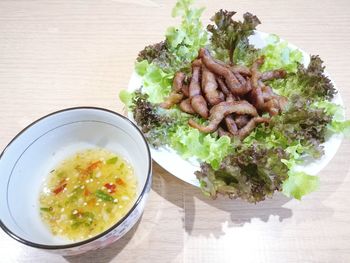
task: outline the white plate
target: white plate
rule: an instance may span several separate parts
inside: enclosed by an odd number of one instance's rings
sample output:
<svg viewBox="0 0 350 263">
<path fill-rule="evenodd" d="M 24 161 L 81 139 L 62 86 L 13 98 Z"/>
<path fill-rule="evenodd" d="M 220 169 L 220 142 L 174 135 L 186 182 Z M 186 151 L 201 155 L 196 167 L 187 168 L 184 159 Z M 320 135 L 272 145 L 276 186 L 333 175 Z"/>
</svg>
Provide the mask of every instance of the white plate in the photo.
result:
<svg viewBox="0 0 350 263">
<path fill-rule="evenodd" d="M 186 182 L 198 187 L 199 183 L 194 173 L 200 169 L 198 160 L 185 160 L 169 147 L 161 147 L 158 149 L 151 148 L 151 154 L 153 159 L 167 171 L 180 179 Z M 316 160 L 313 159 L 295 168 L 298 170 L 302 170 L 309 174 L 314 175 L 320 172 L 330 161 L 336 153 L 342 141 L 343 135 L 339 134 L 335 134 L 328 138 L 323 145 L 325 150 L 325 154 L 321 158 Z M 266 39 L 269 35 L 269 34 L 257 31 L 249 39 L 251 44 L 258 48 L 261 48 L 267 45 Z M 128 90 L 132 91 L 140 88 L 142 84 L 142 79 L 134 71 L 128 84 Z M 306 67 L 309 62 L 309 55 L 302 50 L 291 44 L 287 45 L 293 49 L 297 49 L 303 53 L 303 63 Z M 343 106 L 343 104 L 339 91 L 332 101 Z M 129 118 L 134 121 L 132 114 L 128 113 Z"/>
</svg>

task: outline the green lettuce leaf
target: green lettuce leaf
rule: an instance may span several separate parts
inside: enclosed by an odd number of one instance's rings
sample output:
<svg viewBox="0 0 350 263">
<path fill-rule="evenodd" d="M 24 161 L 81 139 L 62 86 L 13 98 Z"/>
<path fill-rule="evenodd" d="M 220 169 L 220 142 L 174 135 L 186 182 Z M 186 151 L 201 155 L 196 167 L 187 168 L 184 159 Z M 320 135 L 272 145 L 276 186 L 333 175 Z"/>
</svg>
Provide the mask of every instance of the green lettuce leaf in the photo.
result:
<svg viewBox="0 0 350 263">
<path fill-rule="evenodd" d="M 208 34 L 204 29 L 200 18 L 205 8 L 194 8 L 191 6 L 194 1 L 192 0 L 179 0 L 176 4 L 172 11 L 172 16 L 174 17 L 181 16 L 181 25 L 177 27 L 169 27 L 166 32 L 166 44 L 167 48 L 172 55 L 175 60 L 173 63 L 174 68 L 178 70 L 189 64 L 198 54 L 198 50 L 206 45 L 208 41 Z"/>
<path fill-rule="evenodd" d="M 296 199 L 301 200 L 302 196 L 303 196 L 312 192 L 318 189 L 319 185 L 319 178 L 316 176 L 312 176 L 307 174 L 303 172 L 290 171 L 288 174 L 288 178 L 283 184 L 283 192 L 286 196 L 290 197 L 294 197 Z"/>
<path fill-rule="evenodd" d="M 276 35 L 271 34 L 266 40 L 268 44 L 263 48 L 261 49 L 260 54 L 265 56 L 265 63 L 262 65 L 261 70 L 262 72 L 277 69 L 283 69 L 289 72 L 297 72 L 299 64 L 303 61 L 303 55 L 299 50 L 288 47 L 288 42 L 279 40 L 281 39 Z"/>
<path fill-rule="evenodd" d="M 175 130 L 169 134 L 170 138 L 170 146 L 178 152 L 182 157 L 187 158 L 194 157 L 203 162 L 209 163 L 213 169 L 218 169 L 221 162 L 227 154 L 228 155 L 232 150 L 232 146 L 231 141 L 229 137 L 225 136 L 218 138 L 214 135 L 209 134 L 205 134 L 201 132 L 197 129 L 191 127 L 186 123 L 183 125 L 177 126 Z"/>
<path fill-rule="evenodd" d="M 239 64 L 250 66 L 258 57 L 263 56 L 265 57 L 265 62 L 260 69 L 262 72 L 271 70 L 280 69 L 284 69 L 289 73 L 297 71 L 300 63 L 302 63 L 303 59 L 303 55 L 299 50 L 295 49 L 291 49 L 286 41 L 281 41 L 279 37 L 275 35 L 271 34 L 266 40 L 267 44 L 263 49 L 257 49 L 247 43 L 248 39 L 247 38 L 246 42 L 242 41 L 237 45 L 234 55 L 234 61 Z"/>
<path fill-rule="evenodd" d="M 333 117 L 333 119 L 341 119 L 345 116 L 343 116 L 343 112 L 344 108 L 340 105 L 334 103 L 327 100 L 321 100 L 313 103 L 311 106 L 314 107 L 321 109 L 323 109 L 326 113 L 327 114 Z"/>
<path fill-rule="evenodd" d="M 160 42 L 153 45 L 146 46 L 139 54 L 137 58 L 138 63 L 145 60 L 149 63 L 161 68 L 164 72 L 173 74 L 179 70 L 189 71 L 190 67 L 190 63 L 198 54 L 198 50 L 208 44 L 208 33 L 203 27 L 200 19 L 203 12 L 204 8 L 192 8 L 193 0 L 178 0 L 172 11 L 172 16 L 174 17 L 181 16 L 181 25 L 169 27 L 166 31 L 165 36 L 166 37 L 165 41 Z"/>
<path fill-rule="evenodd" d="M 342 121 L 340 121 L 334 120 L 330 123 L 329 128 L 332 132 L 338 133 L 342 133 L 347 136 L 350 136 L 350 120 Z"/>
<path fill-rule="evenodd" d="M 135 64 L 135 70 L 142 78 L 142 84 L 143 86 L 142 91 L 148 95 L 148 100 L 152 103 L 160 103 L 170 94 L 173 76 L 173 74 L 164 72 L 161 68 L 154 64 L 150 63 L 146 60 L 141 61 Z"/>
<path fill-rule="evenodd" d="M 122 102 L 123 103 L 124 103 L 127 108 L 130 108 L 132 105 L 132 100 L 133 96 L 131 92 L 129 92 L 126 90 L 121 90 L 119 94 L 119 98 Z"/>
</svg>

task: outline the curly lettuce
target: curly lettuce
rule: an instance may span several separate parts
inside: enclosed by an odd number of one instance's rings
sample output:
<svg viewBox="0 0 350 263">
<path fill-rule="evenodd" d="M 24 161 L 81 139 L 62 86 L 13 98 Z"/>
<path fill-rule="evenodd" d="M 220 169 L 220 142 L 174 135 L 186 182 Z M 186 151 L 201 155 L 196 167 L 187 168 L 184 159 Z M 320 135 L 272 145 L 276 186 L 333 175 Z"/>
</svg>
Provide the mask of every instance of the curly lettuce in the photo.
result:
<svg viewBox="0 0 350 263">
<path fill-rule="evenodd" d="M 231 198 L 240 198 L 249 202 L 258 202 L 272 196 L 275 191 L 281 191 L 283 182 L 288 178 L 288 168 L 279 159 L 287 158 L 287 154 L 282 148 L 278 147 L 271 148 L 262 143 L 256 142 L 250 146 L 242 145 L 236 148 L 234 152 L 225 158 L 217 171 L 211 166 L 207 164 L 202 164 L 201 171 L 195 172 L 200 182 L 202 191 L 207 195 L 214 197 L 218 194 L 222 194 L 227 195 Z"/>
<path fill-rule="evenodd" d="M 287 41 L 281 41 L 279 37 L 271 34 L 266 40 L 267 45 L 261 49 L 259 53 L 265 56 L 265 61 L 263 65 L 262 65 L 260 69 L 262 72 L 272 70 L 284 68 L 283 69 L 290 73 L 293 72 L 297 72 L 298 66 L 303 60 L 303 56 L 302 52 L 296 49 L 289 48 Z"/>
<path fill-rule="evenodd" d="M 228 155 L 233 149 L 230 138 L 226 136 L 223 136 L 219 138 L 210 134 L 205 134 L 201 132 L 197 129 L 193 128 L 186 124 L 184 125 L 178 125 L 174 131 L 169 133 L 170 141 L 170 146 L 178 152 L 181 156 L 185 158 L 189 158 L 194 157 L 203 162 L 210 164 L 213 169 L 218 169 L 224 157 Z"/>
<path fill-rule="evenodd" d="M 245 58 L 248 53 L 241 51 L 244 50 L 249 49 L 254 52 L 254 48 L 248 44 L 248 37 L 253 34 L 253 32 L 256 28 L 261 22 L 257 17 L 249 13 L 245 13 L 243 16 L 243 21 L 237 21 L 233 20 L 233 16 L 237 13 L 235 12 L 230 12 L 222 9 L 216 13 L 211 19 L 214 23 L 214 25 L 211 24 L 207 26 L 207 30 L 211 33 L 211 46 L 213 50 L 215 56 L 220 60 L 233 63 L 236 56 L 235 53 L 236 51 L 241 53 Z"/>
<path fill-rule="evenodd" d="M 142 61 L 135 64 L 135 70 L 138 75 L 142 77 L 142 92 L 148 94 L 148 100 L 152 103 L 161 103 L 169 94 L 171 90 L 173 75 L 174 74 L 165 72 L 162 68 L 153 63 L 149 63 L 146 59 Z"/>
<path fill-rule="evenodd" d="M 288 75 L 287 78 L 283 79 L 275 80 L 270 83 L 273 88 L 280 94 L 289 98 L 295 95 L 300 96 L 314 102 L 319 101 L 329 101 L 333 99 L 336 92 L 334 86 L 329 78 L 325 75 L 324 70 L 323 61 L 317 56 L 311 56 L 309 65 L 306 67 L 299 63 L 296 63 L 297 67 L 297 71 Z"/>
<path fill-rule="evenodd" d="M 180 69 L 185 65 L 189 65 L 194 59 L 198 54 L 198 50 L 206 45 L 208 41 L 208 36 L 207 31 L 205 31 L 201 22 L 201 16 L 205 8 L 195 8 L 191 6 L 195 0 L 179 0 L 176 4 L 172 11 L 172 16 L 174 17 L 181 16 L 181 22 L 180 26 L 176 27 L 169 27 L 166 32 L 166 44 L 169 51 L 173 56 L 175 60 L 173 63 L 178 71 Z"/>
<path fill-rule="evenodd" d="M 149 63 L 161 68 L 165 72 L 174 74 L 177 70 L 189 70 L 190 63 L 198 54 L 198 50 L 208 44 L 208 32 L 204 29 L 200 18 L 205 8 L 196 8 L 192 7 L 194 0 L 179 0 L 176 4 L 172 11 L 172 16 L 175 17 L 181 16 L 181 22 L 180 26 L 173 26 L 168 28 L 165 33 L 166 39 L 159 43 L 145 47 L 139 54 L 137 58 L 138 63 L 145 60 Z"/>
</svg>

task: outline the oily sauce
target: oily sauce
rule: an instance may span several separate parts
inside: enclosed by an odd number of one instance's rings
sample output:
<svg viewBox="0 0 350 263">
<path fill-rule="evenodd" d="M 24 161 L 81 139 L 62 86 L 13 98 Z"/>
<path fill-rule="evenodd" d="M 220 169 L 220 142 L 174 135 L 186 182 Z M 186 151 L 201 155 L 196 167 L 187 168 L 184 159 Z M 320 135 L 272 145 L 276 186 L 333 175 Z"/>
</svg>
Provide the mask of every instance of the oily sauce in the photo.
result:
<svg viewBox="0 0 350 263">
<path fill-rule="evenodd" d="M 75 241 L 83 240 L 94 236 L 104 231 L 113 225 L 127 213 L 135 201 L 137 188 L 137 181 L 132 168 L 128 162 L 122 157 L 106 150 L 97 148 L 99 149 L 91 149 L 80 152 L 65 160 L 53 170 L 49 174 L 45 182 L 39 197 L 40 209 L 40 214 L 42 219 L 49 227 L 53 234 Z"/>
</svg>

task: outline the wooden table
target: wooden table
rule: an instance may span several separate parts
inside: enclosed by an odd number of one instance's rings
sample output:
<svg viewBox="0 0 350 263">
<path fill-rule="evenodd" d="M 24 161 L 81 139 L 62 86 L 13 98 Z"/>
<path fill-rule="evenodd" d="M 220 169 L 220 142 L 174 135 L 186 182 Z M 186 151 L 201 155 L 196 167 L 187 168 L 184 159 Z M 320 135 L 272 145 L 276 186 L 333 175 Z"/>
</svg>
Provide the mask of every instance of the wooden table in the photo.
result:
<svg viewBox="0 0 350 263">
<path fill-rule="evenodd" d="M 304 198 L 302 202 L 291 200 L 279 194 L 272 199 L 255 205 L 242 202 L 222 199 L 213 201 L 203 197 L 199 190 L 173 177 L 154 163 L 154 179 L 151 194 L 142 218 L 138 225 L 122 239 L 108 248 L 75 257 L 64 257 L 53 255 L 21 245 L 0 231 L 0 262 L 176 262 L 350 262 L 350 166 L 349 162 L 350 142 L 345 139 L 336 155 L 326 168 L 320 172 L 321 184 L 320 190 Z M 126 87 L 131 73 L 136 55 L 145 45 L 162 40 L 166 28 L 178 22 L 169 15 L 175 1 L 149 0 L 115 0 L 83 1 L 79 0 L 27 1 L 14 1 L 2 0 L 0 7 L 0 150 L 4 148 L 11 138 L 32 121 L 50 112 L 67 107 L 82 105 L 98 106 L 121 112 L 123 107 L 118 98 L 118 92 Z M 324 0 L 216 1 L 198 1 L 198 6 L 207 5 L 203 17 L 205 25 L 213 13 L 220 8 L 239 11 L 240 17 L 245 10 L 257 15 L 263 23 L 259 30 L 278 34 L 311 54 L 319 54 L 325 61 L 329 72 L 336 83 L 347 106 L 350 102 L 350 2 L 346 0 Z"/>
</svg>

